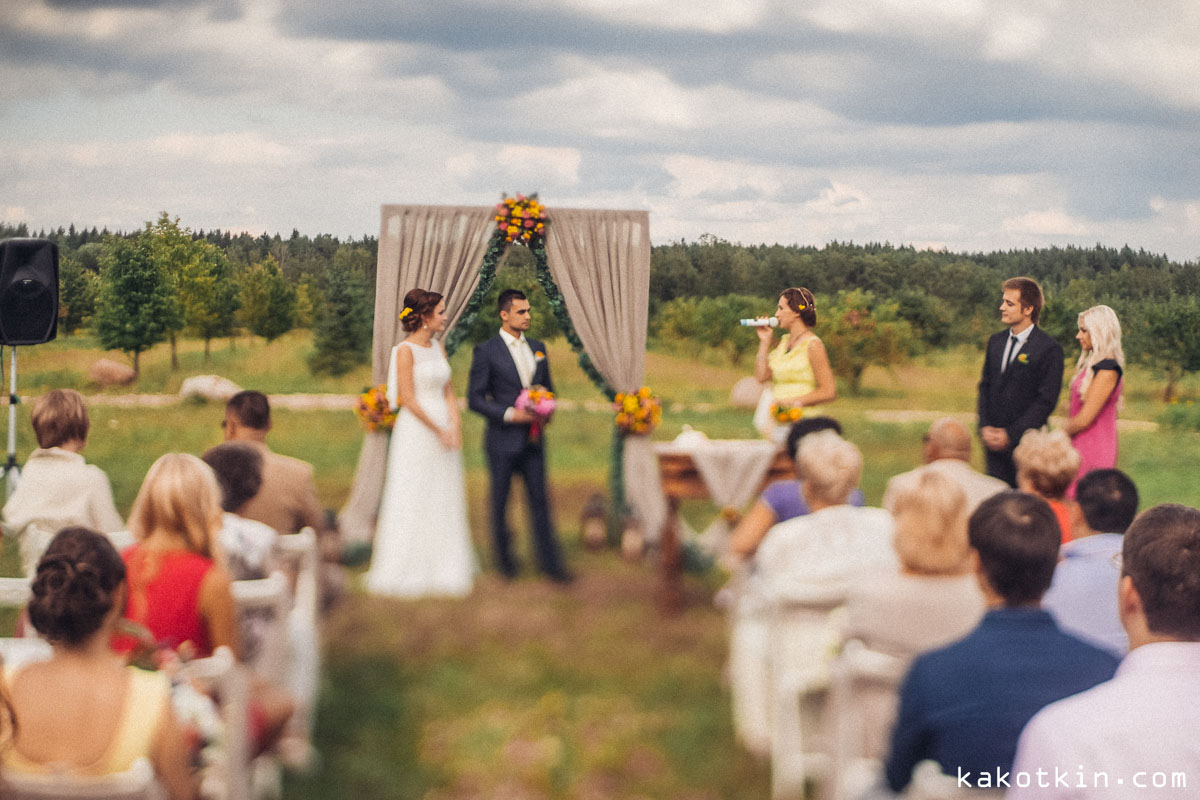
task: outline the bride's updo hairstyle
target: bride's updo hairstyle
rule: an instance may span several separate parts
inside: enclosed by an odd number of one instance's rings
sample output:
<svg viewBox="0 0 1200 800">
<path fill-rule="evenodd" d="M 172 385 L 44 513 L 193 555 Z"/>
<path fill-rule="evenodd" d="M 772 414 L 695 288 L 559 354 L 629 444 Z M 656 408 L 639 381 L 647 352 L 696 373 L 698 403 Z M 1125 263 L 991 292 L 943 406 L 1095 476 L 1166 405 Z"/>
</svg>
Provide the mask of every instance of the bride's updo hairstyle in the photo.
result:
<svg viewBox="0 0 1200 800">
<path fill-rule="evenodd" d="M 120 588 L 125 580 L 126 573 L 123 561 L 107 537 L 88 528 L 75 526 L 62 529 L 53 539 L 38 564 L 32 586 L 32 598 L 28 606 L 29 619 L 35 629 L 50 642 L 76 648 L 88 641 L 100 628 L 120 597 Z"/>
<path fill-rule="evenodd" d="M 411 332 L 418 330 L 422 325 L 426 317 L 431 314 L 444 297 L 440 293 L 426 291 L 419 288 L 411 289 L 405 296 L 402 309 L 400 313 L 401 324 L 404 331 Z"/>
<path fill-rule="evenodd" d="M 798 315 L 805 325 L 811 328 L 815 326 L 817 322 L 814 296 L 807 288 L 787 288 L 780 294 L 786 301 L 790 309 Z"/>
</svg>

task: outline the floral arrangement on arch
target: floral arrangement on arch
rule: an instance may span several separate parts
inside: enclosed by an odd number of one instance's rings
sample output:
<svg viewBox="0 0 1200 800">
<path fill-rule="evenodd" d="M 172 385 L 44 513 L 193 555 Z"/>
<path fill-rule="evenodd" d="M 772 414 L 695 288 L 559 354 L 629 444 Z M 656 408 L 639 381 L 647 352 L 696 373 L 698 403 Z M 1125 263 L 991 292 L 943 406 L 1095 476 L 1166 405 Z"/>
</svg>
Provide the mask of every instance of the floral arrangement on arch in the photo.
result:
<svg viewBox="0 0 1200 800">
<path fill-rule="evenodd" d="M 366 430 L 372 432 L 391 431 L 397 416 L 397 410 L 392 408 L 388 399 L 385 385 L 379 385 L 365 389 L 357 398 L 354 409 L 356 415 Z"/>
<path fill-rule="evenodd" d="M 527 245 L 536 237 L 542 236 L 549 221 L 546 212 L 546 207 L 538 202 L 537 193 L 527 196 L 521 194 L 511 197 L 504 195 L 501 203 L 497 204 L 495 218 L 498 230 L 505 234 L 506 242 Z"/>
<path fill-rule="evenodd" d="M 646 435 L 652 432 L 662 421 L 662 407 L 660 398 L 652 393 L 649 387 L 642 385 L 636 392 L 618 393 L 614 396 L 613 407 L 616 413 L 615 422 L 618 429 L 624 434 Z"/>
<path fill-rule="evenodd" d="M 803 416 L 804 410 L 802 406 L 793 405 L 785 403 L 773 403 L 771 407 L 771 416 L 777 423 L 786 424 L 790 424 L 799 421 Z"/>
</svg>

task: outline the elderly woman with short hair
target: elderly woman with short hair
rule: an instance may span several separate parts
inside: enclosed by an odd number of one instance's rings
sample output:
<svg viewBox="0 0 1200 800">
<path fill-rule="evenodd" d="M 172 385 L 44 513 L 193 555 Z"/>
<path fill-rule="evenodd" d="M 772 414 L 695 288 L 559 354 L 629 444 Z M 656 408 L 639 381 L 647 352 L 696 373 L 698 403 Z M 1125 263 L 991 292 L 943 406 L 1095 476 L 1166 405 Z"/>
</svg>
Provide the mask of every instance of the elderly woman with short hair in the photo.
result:
<svg viewBox="0 0 1200 800">
<path fill-rule="evenodd" d="M 1066 432 L 1059 430 L 1051 431 L 1032 429 L 1024 433 L 1012 456 L 1017 468 L 1017 489 L 1038 496 L 1046 500 L 1058 519 L 1064 544 L 1072 538 L 1070 506 L 1075 502 L 1066 496 L 1067 491 L 1077 475 L 1081 459 L 1079 452 L 1074 448 Z"/>
<path fill-rule="evenodd" d="M 893 545 L 900 562 L 900 572 L 858 581 L 849 594 L 844 635 L 862 640 L 868 647 L 906 658 L 953 641 L 972 630 L 984 612 L 983 598 L 970 565 L 967 531 L 968 505 L 964 490 L 946 476 L 926 471 L 913 480 L 899 485 L 893 499 L 893 512 L 895 529 Z"/>
<path fill-rule="evenodd" d="M 772 619 L 780 605 L 805 595 L 822 594 L 836 605 L 857 577 L 877 570 L 895 571 L 897 558 L 892 548 L 892 516 L 882 509 L 848 505 L 849 496 L 861 478 L 862 456 L 857 447 L 828 429 L 803 437 L 797 452 L 797 472 L 810 513 L 772 526 L 754 556 L 755 571 L 734 612 L 730 658 L 731 692 L 733 696 L 735 729 L 750 750 L 764 751 L 769 744 L 771 704 L 769 686 Z M 804 660 L 819 668 L 830 652 L 824 645 L 835 635 L 823 617 L 803 640 L 816 643 L 810 648 L 800 644 Z"/>
</svg>

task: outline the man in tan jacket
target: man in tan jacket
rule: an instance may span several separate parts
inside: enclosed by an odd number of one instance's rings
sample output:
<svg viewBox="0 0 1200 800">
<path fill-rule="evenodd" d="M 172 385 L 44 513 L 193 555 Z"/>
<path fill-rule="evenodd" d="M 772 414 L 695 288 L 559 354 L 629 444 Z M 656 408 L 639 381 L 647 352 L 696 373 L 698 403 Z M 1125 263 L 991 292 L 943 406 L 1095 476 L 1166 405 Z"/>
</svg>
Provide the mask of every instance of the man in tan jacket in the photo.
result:
<svg viewBox="0 0 1200 800">
<path fill-rule="evenodd" d="M 341 549 L 336 528 L 330 525 L 316 493 L 312 465 L 302 460 L 272 452 L 266 442 L 266 437 L 271 428 L 270 406 L 266 395 L 256 391 L 243 391 L 236 394 L 228 401 L 222 426 L 225 440 L 247 443 L 260 450 L 263 456 L 262 483 L 259 491 L 234 512 L 240 516 L 261 522 L 273 528 L 281 535 L 295 534 L 305 527 L 312 527 L 316 533 L 326 566 L 322 571 L 322 594 L 327 604 L 339 593 L 342 580 L 337 564 Z"/>
</svg>

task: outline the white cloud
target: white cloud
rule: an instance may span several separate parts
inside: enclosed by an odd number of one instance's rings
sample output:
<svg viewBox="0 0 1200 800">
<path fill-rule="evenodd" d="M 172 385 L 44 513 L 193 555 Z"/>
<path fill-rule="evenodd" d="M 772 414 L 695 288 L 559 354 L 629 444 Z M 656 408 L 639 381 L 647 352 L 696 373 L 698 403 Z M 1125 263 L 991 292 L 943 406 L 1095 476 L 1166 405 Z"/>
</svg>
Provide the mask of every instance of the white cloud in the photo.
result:
<svg viewBox="0 0 1200 800">
<path fill-rule="evenodd" d="M 518 179 L 535 182 L 544 179 L 552 180 L 556 184 L 573 185 L 579 183 L 579 170 L 582 159 L 579 150 L 572 148 L 562 148 L 540 147 L 525 145 L 508 145 L 500 149 L 496 157 L 499 164 Z"/>
<path fill-rule="evenodd" d="M 1049 210 L 1032 211 L 1019 216 L 1003 220 L 1002 225 L 1005 230 L 1018 234 L 1027 234 L 1035 236 L 1078 236 L 1084 234 L 1089 230 L 1085 223 L 1058 209 Z"/>
</svg>

